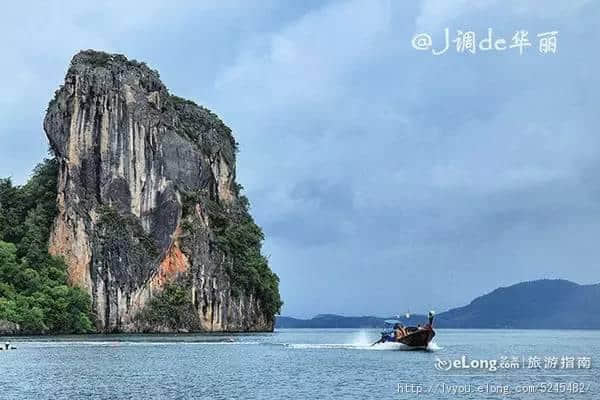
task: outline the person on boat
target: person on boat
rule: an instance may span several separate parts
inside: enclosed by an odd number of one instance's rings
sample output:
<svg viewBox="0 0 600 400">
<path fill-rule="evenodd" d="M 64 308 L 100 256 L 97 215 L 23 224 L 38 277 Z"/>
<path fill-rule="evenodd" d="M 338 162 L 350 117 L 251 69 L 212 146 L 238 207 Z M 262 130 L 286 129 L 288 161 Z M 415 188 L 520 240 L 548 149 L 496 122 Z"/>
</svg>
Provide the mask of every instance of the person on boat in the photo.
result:
<svg viewBox="0 0 600 400">
<path fill-rule="evenodd" d="M 403 337 L 407 335 L 408 333 L 406 326 L 405 328 L 401 323 L 400 327 L 401 337 Z"/>
<path fill-rule="evenodd" d="M 394 336 L 397 341 L 406 335 L 406 332 L 402 324 L 396 324 L 395 327 L 394 332 Z"/>
</svg>

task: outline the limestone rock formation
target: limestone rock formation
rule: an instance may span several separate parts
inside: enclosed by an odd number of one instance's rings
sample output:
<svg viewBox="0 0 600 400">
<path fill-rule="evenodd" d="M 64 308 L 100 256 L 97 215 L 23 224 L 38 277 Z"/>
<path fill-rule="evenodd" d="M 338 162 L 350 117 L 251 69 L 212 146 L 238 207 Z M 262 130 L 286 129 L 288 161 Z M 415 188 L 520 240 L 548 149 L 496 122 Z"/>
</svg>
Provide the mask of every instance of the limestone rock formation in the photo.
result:
<svg viewBox="0 0 600 400">
<path fill-rule="evenodd" d="M 86 289 L 91 296 L 97 327 L 101 331 L 268 331 L 273 329 L 274 313 L 280 307 L 276 276 L 264 265 L 260 271 L 269 279 L 266 289 L 255 283 L 233 284 L 240 278 L 235 274 L 252 267 L 242 264 L 246 258 L 233 254 L 233 246 L 220 246 L 226 231 L 242 221 L 251 222 L 246 203 L 235 180 L 235 161 L 236 143 L 230 131 L 219 118 L 203 107 L 170 94 L 156 71 L 122 56 L 87 50 L 74 56 L 64 82 L 49 105 L 43 128 L 60 163 L 57 200 L 59 211 L 50 240 L 50 253 L 65 257 L 71 282 Z M 147 309 L 171 286 L 177 287 L 180 298 L 164 300 L 159 311 L 171 315 L 142 318 L 158 311 Z M 271 299 L 264 297 L 265 289 L 278 294 Z M 259 254 L 260 244 L 251 253 Z"/>
</svg>

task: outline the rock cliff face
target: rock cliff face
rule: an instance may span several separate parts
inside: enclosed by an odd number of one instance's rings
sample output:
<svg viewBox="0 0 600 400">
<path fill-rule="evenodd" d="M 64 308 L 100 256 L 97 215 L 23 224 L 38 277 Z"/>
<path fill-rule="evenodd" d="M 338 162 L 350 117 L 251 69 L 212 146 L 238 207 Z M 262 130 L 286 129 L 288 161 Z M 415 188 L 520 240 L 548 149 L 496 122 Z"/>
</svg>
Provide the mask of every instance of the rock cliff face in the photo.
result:
<svg viewBox="0 0 600 400">
<path fill-rule="evenodd" d="M 235 141 L 229 129 L 210 111 L 170 94 L 156 73 L 145 65 L 121 56 L 87 50 L 77 54 L 72 61 L 64 82 L 50 103 L 43 126 L 60 164 L 57 202 L 59 211 L 50 240 L 50 253 L 65 257 L 71 282 L 86 289 L 91 296 L 98 330 L 108 332 L 197 330 L 208 331 L 268 331 L 273 329 L 274 313 L 250 285 L 239 291 L 234 286 L 233 256 L 219 246 L 214 217 L 216 208 L 229 225 L 234 224 L 248 211 L 235 181 Z M 182 318 L 139 318 L 170 285 L 179 288 L 182 296 L 173 307 L 186 315 Z"/>
</svg>

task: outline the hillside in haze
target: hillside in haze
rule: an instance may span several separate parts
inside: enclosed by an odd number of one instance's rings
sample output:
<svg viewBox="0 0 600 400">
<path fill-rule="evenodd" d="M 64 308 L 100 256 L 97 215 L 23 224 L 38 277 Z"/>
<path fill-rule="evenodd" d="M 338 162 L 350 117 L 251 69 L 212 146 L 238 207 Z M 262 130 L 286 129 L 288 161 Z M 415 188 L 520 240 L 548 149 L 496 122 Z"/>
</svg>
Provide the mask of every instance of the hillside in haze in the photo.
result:
<svg viewBox="0 0 600 400">
<path fill-rule="evenodd" d="M 550 280 L 546 279 L 520 283 L 507 287 L 502 287 L 473 300 L 470 304 L 441 313 L 436 316 L 434 326 L 441 328 L 510 328 L 533 329 L 600 329 L 600 284 L 590 285 L 581 285 L 565 280 Z M 370 317 L 348 317 L 333 315 L 320 315 L 314 318 L 305 320 L 279 316 L 276 323 L 276 328 L 380 328 L 386 318 Z M 414 325 L 427 321 L 424 315 L 412 315 L 410 319 L 400 318 L 405 325 Z"/>
<path fill-rule="evenodd" d="M 499 288 L 486 295 L 476 298 L 467 306 L 453 309 L 439 315 L 437 324 L 441 327 L 464 328 L 513 328 L 550 329 L 554 328 L 567 329 L 577 328 L 584 329 L 600 329 L 600 284 L 590 285 L 581 285 L 565 280 L 537 280 Z"/>
</svg>

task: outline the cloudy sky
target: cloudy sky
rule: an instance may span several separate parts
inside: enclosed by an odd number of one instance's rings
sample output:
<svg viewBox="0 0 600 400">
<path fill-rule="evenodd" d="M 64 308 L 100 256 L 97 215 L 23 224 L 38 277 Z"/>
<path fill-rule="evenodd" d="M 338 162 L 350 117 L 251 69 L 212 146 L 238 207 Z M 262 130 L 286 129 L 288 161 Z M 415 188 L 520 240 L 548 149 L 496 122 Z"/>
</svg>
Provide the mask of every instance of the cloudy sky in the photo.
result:
<svg viewBox="0 0 600 400">
<path fill-rule="evenodd" d="M 125 54 L 155 67 L 172 92 L 212 108 L 233 130 L 241 146 L 237 173 L 253 204 L 253 213 L 267 235 L 265 250 L 281 280 L 286 315 L 305 317 L 320 313 L 385 315 L 458 306 L 499 286 L 539 278 L 565 278 L 581 283 L 600 283 L 600 142 L 599 83 L 600 4 L 592 1 L 445 0 L 399 1 L 334 1 L 182 2 L 145 0 L 139 3 L 62 1 L 16 2 L 3 6 L 0 29 L 3 56 L 0 65 L 0 174 L 22 183 L 48 148 L 41 126 L 46 104 L 63 79 L 71 56 L 79 50 L 90 48 Z M 445 27 L 453 40 L 457 30 L 474 31 L 478 42 L 492 27 L 494 37 L 510 41 L 516 30 L 528 30 L 531 45 L 521 57 L 517 48 L 460 55 L 454 45 L 442 56 L 414 49 L 410 44 L 415 33 L 430 33 L 435 48 L 443 48 Z M 537 34 L 557 30 L 558 54 L 539 54 Z"/>
</svg>

